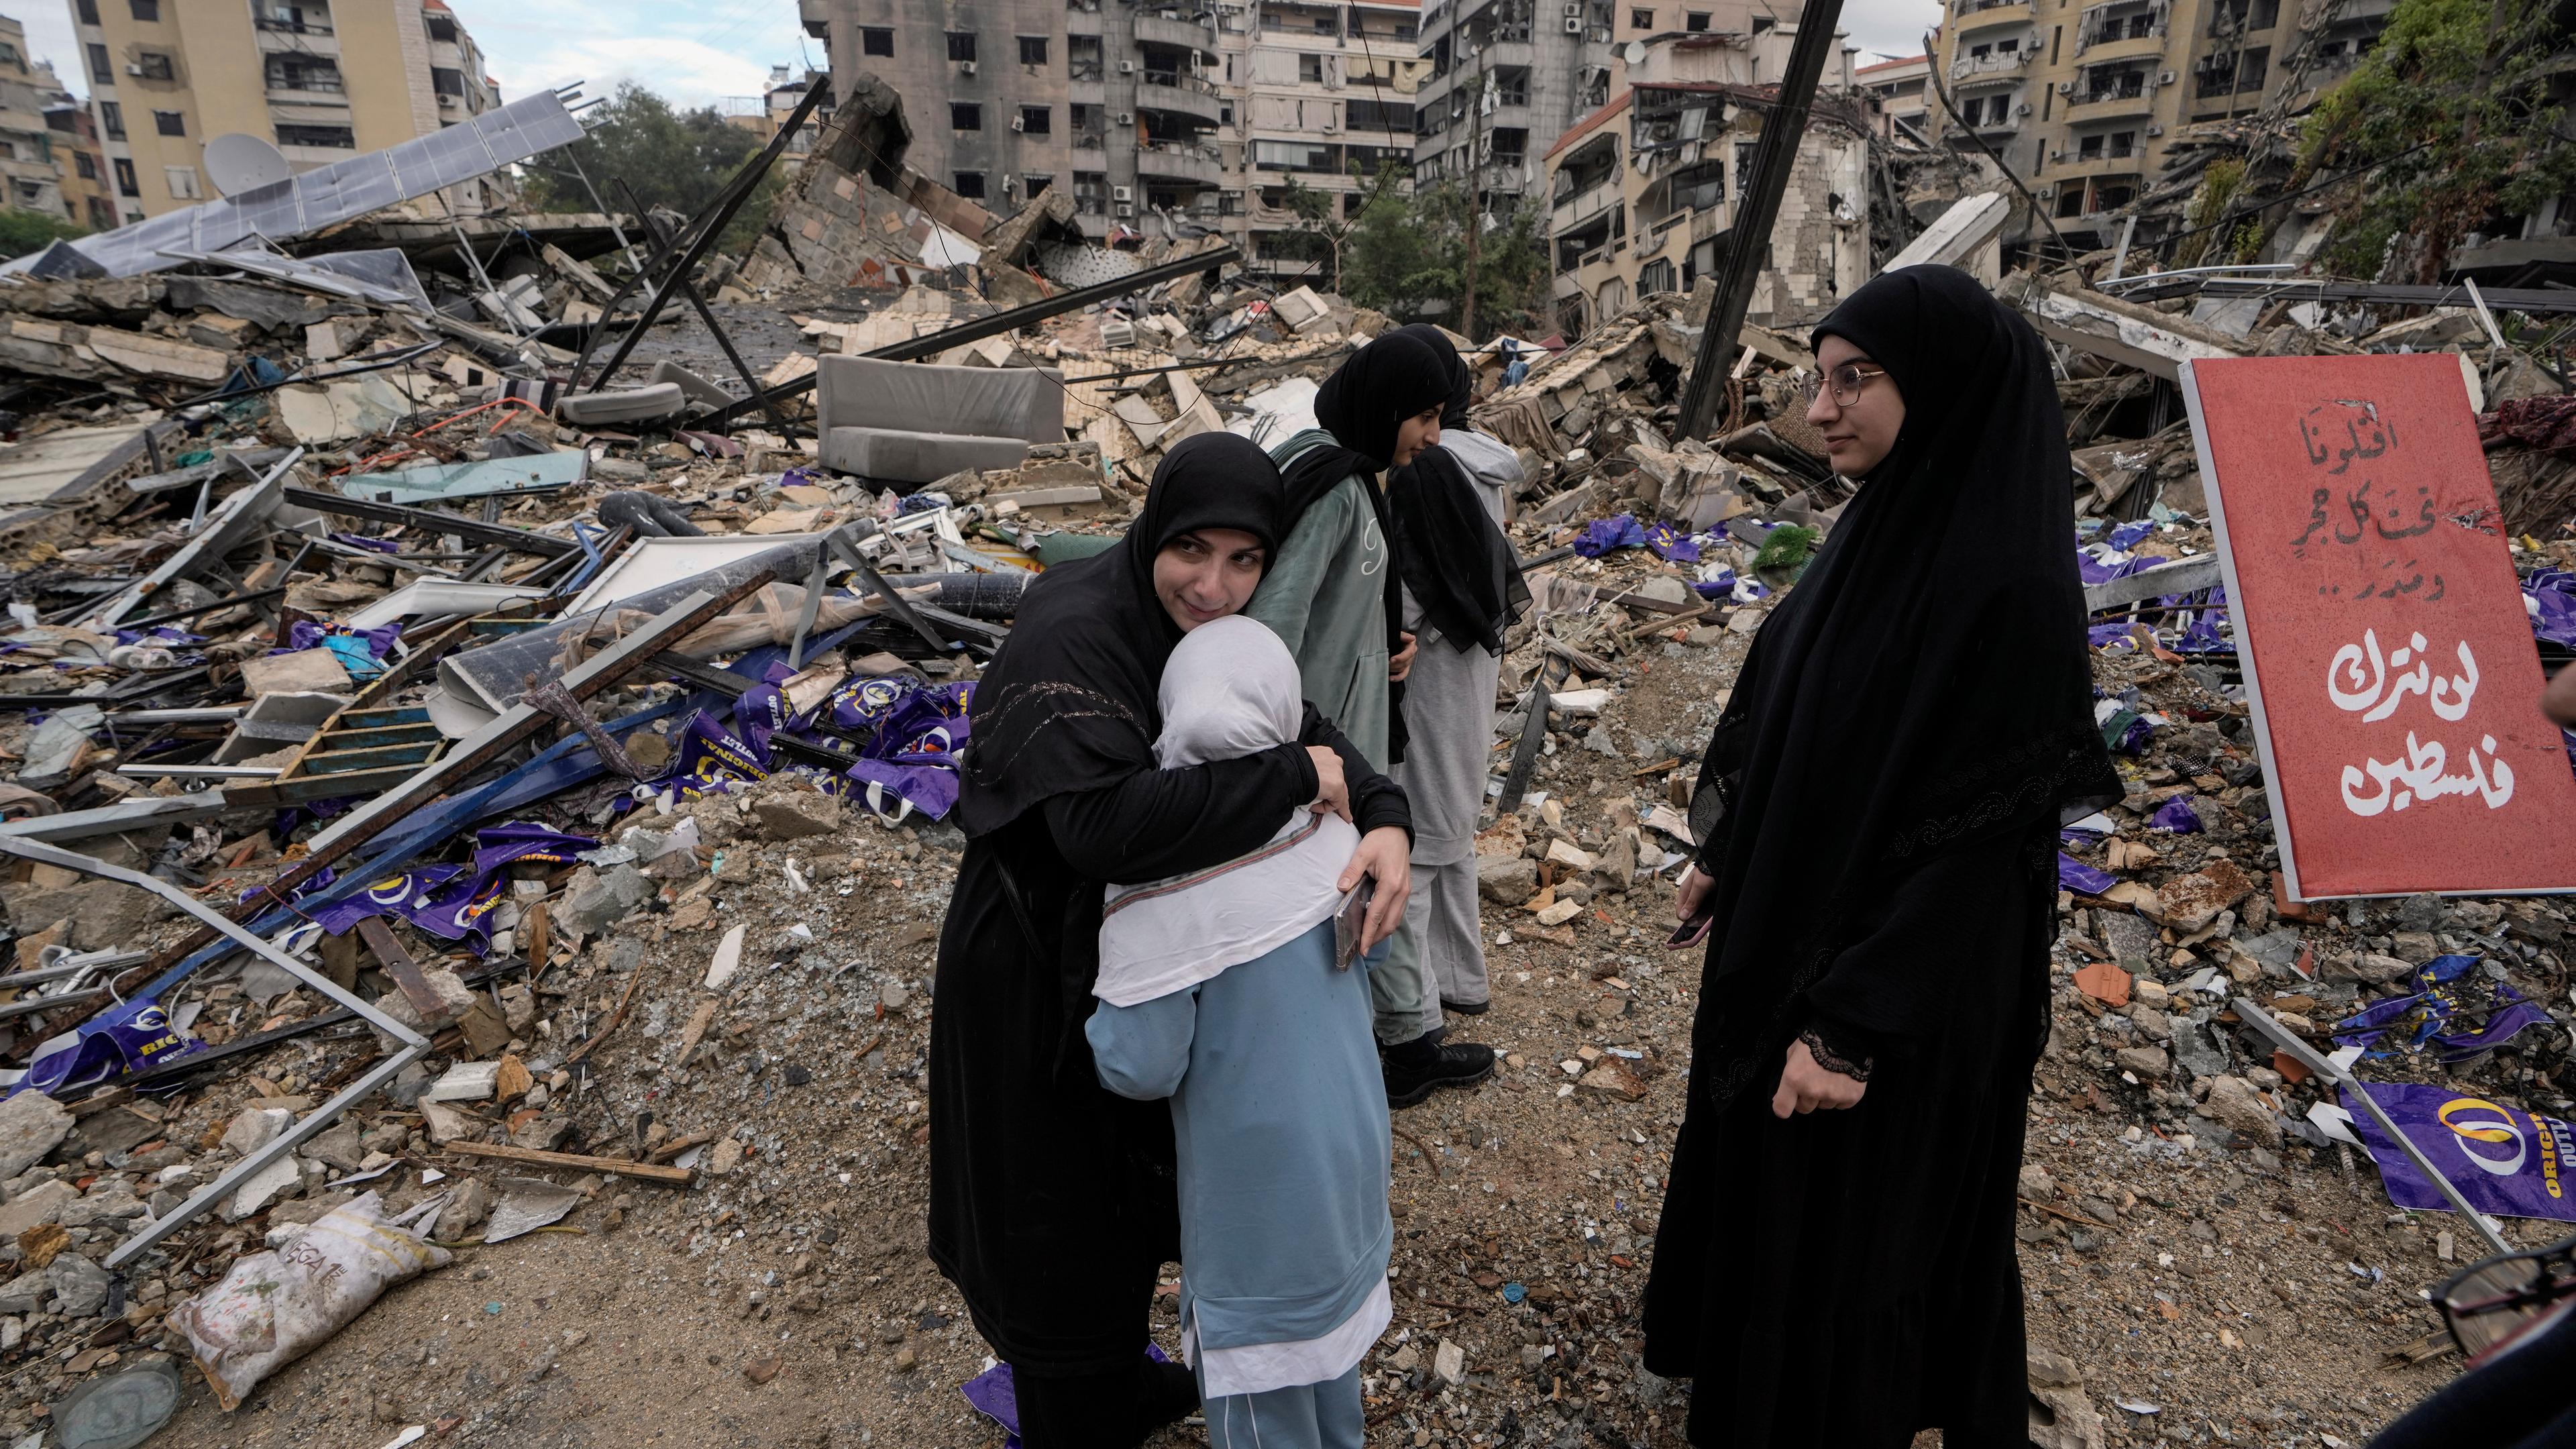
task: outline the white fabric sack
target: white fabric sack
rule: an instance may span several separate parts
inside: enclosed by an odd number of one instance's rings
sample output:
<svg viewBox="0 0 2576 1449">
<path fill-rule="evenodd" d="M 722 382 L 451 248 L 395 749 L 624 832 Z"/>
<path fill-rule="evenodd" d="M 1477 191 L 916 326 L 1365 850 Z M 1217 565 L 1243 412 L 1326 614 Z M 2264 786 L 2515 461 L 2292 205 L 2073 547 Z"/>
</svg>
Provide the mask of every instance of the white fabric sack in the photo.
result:
<svg viewBox="0 0 2576 1449">
<path fill-rule="evenodd" d="M 1359 844 L 1357 827 L 1340 817 L 1299 808 L 1255 853 L 1199 872 L 1142 885 L 1106 887 L 1095 996 L 1115 1006 L 1130 1006 L 1188 988 L 1294 940 L 1336 912 L 1339 878 Z M 1160 768 L 1171 769 L 1244 756 L 1297 740 L 1303 716 L 1301 680 L 1293 657 L 1269 627 L 1235 614 L 1190 630 L 1167 661 L 1158 694 L 1164 727 L 1154 747 Z"/>
<path fill-rule="evenodd" d="M 428 1201 L 398 1219 L 386 1218 L 378 1193 L 369 1192 L 323 1216 L 278 1249 L 240 1258 L 221 1282 L 169 1311 L 166 1322 L 186 1335 L 194 1359 L 224 1411 L 233 1411 L 265 1376 L 331 1337 L 373 1303 L 387 1287 L 453 1261 L 451 1252 L 426 1241 L 412 1226 L 434 1213 L 444 1198 Z"/>
</svg>

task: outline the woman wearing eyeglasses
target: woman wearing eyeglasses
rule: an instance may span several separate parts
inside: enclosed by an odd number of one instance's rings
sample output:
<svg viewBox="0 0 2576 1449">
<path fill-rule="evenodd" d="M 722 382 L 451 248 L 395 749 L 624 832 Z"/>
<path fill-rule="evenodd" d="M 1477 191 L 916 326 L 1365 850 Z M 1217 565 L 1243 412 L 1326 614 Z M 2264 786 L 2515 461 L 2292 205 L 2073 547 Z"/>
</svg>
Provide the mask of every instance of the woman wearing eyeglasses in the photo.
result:
<svg viewBox="0 0 2576 1449">
<path fill-rule="evenodd" d="M 1764 623 L 1710 740 L 1690 815 L 1700 854 L 1680 886 L 1681 920 L 1706 919 L 1709 944 L 1694 1035 L 1691 1082 L 1643 1304 L 1647 1368 L 1695 1380 L 1686 1434 L 1695 1445 L 1901 1448 L 1922 1428 L 1942 1428 L 1949 1449 L 2026 1445 L 2024 1333 L 2013 1213 L 2030 1071 L 2046 1035 L 2055 827 L 2122 794 L 2092 717 L 2064 427 L 2041 342 L 1965 272 L 1924 265 L 1884 275 L 1848 298 L 1812 334 L 1822 378 L 1808 410 L 1837 472 L 1860 485 L 1815 561 Z"/>
</svg>

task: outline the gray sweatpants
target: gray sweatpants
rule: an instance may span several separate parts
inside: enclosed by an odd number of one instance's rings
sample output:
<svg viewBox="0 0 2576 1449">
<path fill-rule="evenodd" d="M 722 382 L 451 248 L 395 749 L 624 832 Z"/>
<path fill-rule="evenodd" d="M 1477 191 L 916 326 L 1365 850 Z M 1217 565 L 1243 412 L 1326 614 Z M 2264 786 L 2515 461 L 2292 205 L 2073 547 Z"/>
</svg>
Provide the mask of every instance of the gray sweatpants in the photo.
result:
<svg viewBox="0 0 2576 1449">
<path fill-rule="evenodd" d="M 1319 1383 L 1252 1394 L 1205 1399 L 1202 1406 L 1211 1449 L 1363 1449 L 1366 1425 L 1358 1365 L 1337 1379 Z"/>
<path fill-rule="evenodd" d="M 1391 772 L 1410 798 L 1415 828 L 1411 857 L 1411 902 L 1386 964 L 1372 979 L 1378 1039 L 1390 1044 L 1413 1039 L 1442 1025 L 1441 1000 L 1478 1004 L 1490 998 L 1482 947 L 1474 856 L 1475 833 L 1489 773 L 1499 659 L 1478 649 L 1457 650 L 1427 623 L 1417 623 L 1418 651 L 1402 703 L 1409 736 L 1406 759 Z"/>
</svg>

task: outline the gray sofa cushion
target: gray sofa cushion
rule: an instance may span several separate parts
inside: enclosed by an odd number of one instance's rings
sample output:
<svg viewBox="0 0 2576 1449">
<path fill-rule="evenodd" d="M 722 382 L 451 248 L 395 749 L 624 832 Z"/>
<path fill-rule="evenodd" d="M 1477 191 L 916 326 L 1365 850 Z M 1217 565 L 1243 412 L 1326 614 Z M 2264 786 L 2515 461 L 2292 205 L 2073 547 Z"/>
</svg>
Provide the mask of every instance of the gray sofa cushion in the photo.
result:
<svg viewBox="0 0 2576 1449">
<path fill-rule="evenodd" d="M 824 433 L 819 459 L 826 467 L 874 479 L 927 484 L 962 469 L 998 469 L 1015 467 L 1025 458 L 1029 444 L 1019 438 L 967 435 L 869 427 L 833 427 Z"/>
<path fill-rule="evenodd" d="M 567 422 L 584 427 L 653 420 L 675 415 L 683 408 L 685 397 L 678 383 L 664 382 L 637 388 L 565 396 L 558 401 L 558 410 Z"/>
</svg>

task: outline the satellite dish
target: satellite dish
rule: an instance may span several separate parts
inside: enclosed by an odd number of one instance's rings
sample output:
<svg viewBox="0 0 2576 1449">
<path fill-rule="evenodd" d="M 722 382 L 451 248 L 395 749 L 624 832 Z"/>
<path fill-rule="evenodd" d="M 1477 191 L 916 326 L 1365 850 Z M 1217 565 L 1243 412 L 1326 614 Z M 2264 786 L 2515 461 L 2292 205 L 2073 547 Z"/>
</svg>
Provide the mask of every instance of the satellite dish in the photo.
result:
<svg viewBox="0 0 2576 1449">
<path fill-rule="evenodd" d="M 210 139 L 205 146 L 204 168 L 213 186 L 224 196 L 237 196 L 266 185 L 289 180 L 292 174 L 291 167 L 278 148 L 266 140 L 246 133 L 231 133 Z"/>
<path fill-rule="evenodd" d="M 1632 41 L 1625 47 L 1624 56 L 1625 61 L 1632 66 L 1641 64 L 1648 54 L 1648 48 L 1643 41 Z"/>
</svg>

